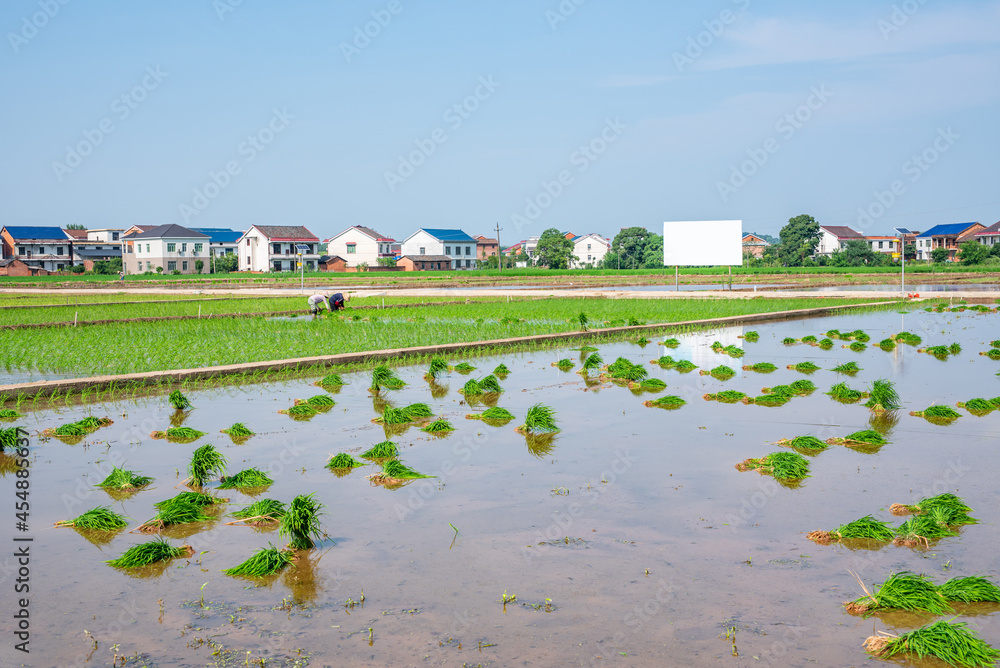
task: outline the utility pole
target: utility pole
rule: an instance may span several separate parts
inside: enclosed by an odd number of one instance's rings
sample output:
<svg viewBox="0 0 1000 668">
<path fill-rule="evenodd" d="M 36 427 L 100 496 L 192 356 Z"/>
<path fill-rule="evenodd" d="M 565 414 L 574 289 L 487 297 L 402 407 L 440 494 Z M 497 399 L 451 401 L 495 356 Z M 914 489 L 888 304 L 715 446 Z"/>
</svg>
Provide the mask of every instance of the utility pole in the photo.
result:
<svg viewBox="0 0 1000 668">
<path fill-rule="evenodd" d="M 497 221 L 495 229 L 497 234 L 498 249 L 497 251 L 499 272 L 502 274 L 503 256 L 501 249 L 500 238 L 500 232 L 502 229 Z"/>
</svg>

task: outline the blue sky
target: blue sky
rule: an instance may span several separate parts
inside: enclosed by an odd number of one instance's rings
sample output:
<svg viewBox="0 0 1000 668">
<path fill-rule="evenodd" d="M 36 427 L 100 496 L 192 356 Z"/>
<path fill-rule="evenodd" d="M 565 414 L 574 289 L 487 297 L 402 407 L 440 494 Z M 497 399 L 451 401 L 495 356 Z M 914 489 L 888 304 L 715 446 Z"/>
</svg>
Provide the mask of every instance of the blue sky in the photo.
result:
<svg viewBox="0 0 1000 668">
<path fill-rule="evenodd" d="M 923 229 L 944 222 L 1000 220 L 997 180 L 1000 2 L 875 2 L 805 3 L 728 0 L 709 3 L 586 0 L 486 3 L 402 0 L 270 3 L 253 0 L 185 0 L 127 3 L 93 0 L 8 0 L 0 6 L 3 159 L 0 163 L 0 224 L 115 226 L 167 223 L 245 229 L 252 224 L 303 224 L 323 238 L 357 223 L 403 239 L 419 227 L 455 227 L 485 235 L 499 222 L 504 244 L 553 228 L 613 236 L 622 226 L 657 228 L 665 220 L 744 219 L 744 230 L 776 234 L 789 217 L 808 212 L 824 224 L 849 225 L 868 234 L 886 234 L 895 226 Z"/>
</svg>

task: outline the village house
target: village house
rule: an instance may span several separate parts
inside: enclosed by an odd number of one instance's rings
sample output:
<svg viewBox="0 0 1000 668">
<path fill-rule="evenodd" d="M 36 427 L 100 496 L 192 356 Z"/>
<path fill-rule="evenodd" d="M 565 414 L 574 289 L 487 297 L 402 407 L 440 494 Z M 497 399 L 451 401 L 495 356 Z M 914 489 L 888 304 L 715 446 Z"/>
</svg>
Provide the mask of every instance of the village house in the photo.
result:
<svg viewBox="0 0 1000 668">
<path fill-rule="evenodd" d="M 818 257 L 823 255 L 830 256 L 836 251 L 843 249 L 848 241 L 856 240 L 865 241 L 865 236 L 847 226 L 820 226 L 821 237 L 815 251 L 814 255 Z"/>
<path fill-rule="evenodd" d="M 441 256 L 449 258 L 450 269 L 476 269 L 476 261 L 475 254 L 477 245 L 476 240 L 471 237 L 461 230 L 447 229 L 428 229 L 422 228 L 402 242 L 402 255 L 412 258 L 430 256 Z M 441 260 L 433 260 L 428 262 L 432 264 Z"/>
<path fill-rule="evenodd" d="M 954 261 L 961 243 L 970 240 L 975 240 L 978 233 L 984 230 L 985 226 L 977 222 L 943 224 L 935 226 L 924 232 L 916 237 L 916 251 L 918 260 L 931 260 L 933 250 L 937 248 L 945 248 L 949 250 L 949 261 Z"/>
<path fill-rule="evenodd" d="M 889 236 L 879 236 L 865 236 L 864 238 L 874 252 L 889 254 L 900 252 L 899 245 L 900 240 L 899 237 Z"/>
<path fill-rule="evenodd" d="M 766 248 L 771 244 L 761 237 L 751 233 L 743 234 L 742 240 L 743 252 L 744 257 L 762 258 Z"/>
<path fill-rule="evenodd" d="M 611 242 L 607 239 L 594 233 L 584 235 L 574 236 L 571 240 L 573 244 L 573 250 L 572 255 L 578 259 L 570 261 L 570 268 L 576 268 L 595 267 L 604 260 L 611 247 Z"/>
<path fill-rule="evenodd" d="M 166 224 L 132 236 L 127 240 L 123 257 L 125 272 L 131 274 L 140 274 L 148 271 L 155 272 L 162 268 L 163 273 L 172 273 L 176 271 L 183 274 L 210 273 L 208 249 L 210 236 L 175 224 Z"/>
<path fill-rule="evenodd" d="M 992 249 L 996 245 L 1000 244 L 1000 221 L 992 225 L 981 230 L 975 235 L 976 240 L 982 244 L 988 246 Z"/>
<path fill-rule="evenodd" d="M 296 271 L 298 267 L 300 248 L 305 271 L 315 271 L 321 255 L 319 251 L 320 240 L 303 226 L 266 226 L 254 225 L 238 239 L 239 271 L 267 272 Z"/>
<path fill-rule="evenodd" d="M 347 266 L 354 267 L 361 265 L 372 267 L 378 265 L 380 259 L 393 258 L 392 247 L 396 240 L 379 233 L 370 228 L 356 225 L 348 228 L 331 238 L 326 240 L 328 254 L 337 255 L 345 259 Z"/>
<path fill-rule="evenodd" d="M 335 255 L 322 255 L 318 261 L 318 270 L 322 272 L 344 272 L 347 268 L 347 261 L 342 257 Z"/>
<path fill-rule="evenodd" d="M 476 235 L 476 256 L 478 260 L 485 261 L 490 257 L 499 255 L 499 243 L 497 239 L 489 238 L 482 235 Z"/>
<path fill-rule="evenodd" d="M 242 235 L 242 232 L 226 228 L 190 228 L 194 231 L 207 235 L 210 239 L 208 248 L 210 256 L 215 257 L 219 257 L 236 253 L 238 248 L 238 242 Z"/>
<path fill-rule="evenodd" d="M 16 258 L 28 266 L 51 272 L 66 269 L 72 265 L 71 246 L 71 239 L 61 228 L 53 226 L 5 226 L 0 229 L 0 243 L 2 243 L 2 259 Z"/>
<path fill-rule="evenodd" d="M 450 270 L 452 265 L 452 258 L 444 255 L 404 255 L 397 260 L 397 267 L 401 267 L 406 271 L 433 271 Z"/>
<path fill-rule="evenodd" d="M 123 243 L 121 239 L 124 232 L 122 228 L 100 228 L 88 230 L 63 230 L 69 235 L 74 237 L 71 244 L 71 250 L 73 265 L 82 264 L 86 270 L 93 270 L 95 261 L 105 261 L 123 258 Z M 76 233 L 83 232 L 82 238 Z"/>
</svg>

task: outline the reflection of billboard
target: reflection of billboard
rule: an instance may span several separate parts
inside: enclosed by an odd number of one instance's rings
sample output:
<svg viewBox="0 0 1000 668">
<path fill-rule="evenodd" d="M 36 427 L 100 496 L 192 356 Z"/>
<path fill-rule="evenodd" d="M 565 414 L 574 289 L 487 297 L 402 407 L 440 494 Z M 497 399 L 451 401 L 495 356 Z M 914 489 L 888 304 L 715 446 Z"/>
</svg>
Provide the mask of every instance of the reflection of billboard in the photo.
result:
<svg viewBox="0 0 1000 668">
<path fill-rule="evenodd" d="M 685 221 L 664 223 L 664 266 L 692 266 L 741 266 L 743 257 L 742 238 L 742 220 L 730 220 L 728 221 Z"/>
</svg>

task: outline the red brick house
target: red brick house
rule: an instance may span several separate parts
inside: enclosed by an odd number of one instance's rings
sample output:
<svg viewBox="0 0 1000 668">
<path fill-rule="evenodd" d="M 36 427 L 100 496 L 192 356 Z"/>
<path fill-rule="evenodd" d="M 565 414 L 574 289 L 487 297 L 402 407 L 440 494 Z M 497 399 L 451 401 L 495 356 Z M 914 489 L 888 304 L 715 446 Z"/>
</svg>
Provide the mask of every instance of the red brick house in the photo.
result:
<svg viewBox="0 0 1000 668">
<path fill-rule="evenodd" d="M 438 256 L 430 255 L 412 255 L 410 256 L 403 256 L 397 260 L 397 267 L 403 267 L 405 271 L 433 271 L 450 270 L 452 261 L 450 257 L 443 255 Z"/>
<path fill-rule="evenodd" d="M 499 255 L 499 243 L 497 239 L 490 238 L 480 235 L 475 237 L 477 245 L 477 258 L 481 260 L 485 260 L 489 257 Z"/>
</svg>

